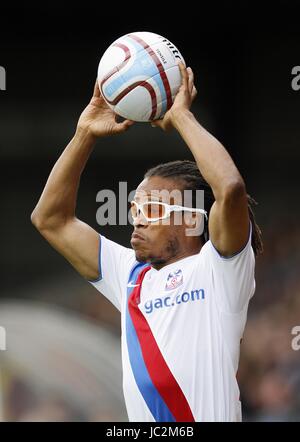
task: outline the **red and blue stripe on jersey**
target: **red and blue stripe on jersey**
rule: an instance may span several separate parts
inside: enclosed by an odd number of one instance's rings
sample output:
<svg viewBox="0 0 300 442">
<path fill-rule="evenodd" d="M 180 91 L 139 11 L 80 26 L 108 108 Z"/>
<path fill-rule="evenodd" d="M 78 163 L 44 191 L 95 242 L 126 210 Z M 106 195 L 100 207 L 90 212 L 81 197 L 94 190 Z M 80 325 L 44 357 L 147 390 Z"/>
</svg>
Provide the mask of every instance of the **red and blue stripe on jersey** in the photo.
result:
<svg viewBox="0 0 300 442">
<path fill-rule="evenodd" d="M 138 263 L 132 270 L 128 281 L 135 287 L 128 287 L 127 297 L 126 318 L 126 335 L 129 358 L 133 374 L 137 385 L 150 411 L 157 422 L 193 422 L 194 418 L 186 398 L 184 394 L 168 366 L 160 350 L 149 325 L 139 307 L 141 286 L 144 277 L 146 273 L 151 268 L 148 264 Z"/>
</svg>

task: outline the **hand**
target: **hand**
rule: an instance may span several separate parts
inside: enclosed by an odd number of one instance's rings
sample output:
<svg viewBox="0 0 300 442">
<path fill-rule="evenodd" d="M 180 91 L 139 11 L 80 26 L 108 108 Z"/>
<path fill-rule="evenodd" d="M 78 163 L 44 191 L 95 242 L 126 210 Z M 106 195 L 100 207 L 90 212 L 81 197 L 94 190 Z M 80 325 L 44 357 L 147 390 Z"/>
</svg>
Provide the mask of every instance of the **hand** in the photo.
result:
<svg viewBox="0 0 300 442">
<path fill-rule="evenodd" d="M 180 114 L 183 112 L 189 111 L 192 103 L 197 95 L 197 91 L 194 85 L 194 75 L 192 70 L 190 67 L 186 68 L 180 61 L 179 65 L 180 73 L 181 73 L 182 83 L 175 98 L 174 102 L 170 109 L 166 113 L 162 119 L 151 122 L 152 127 L 159 127 L 166 131 L 170 130 L 176 126 L 176 119 L 180 118 Z"/>
<path fill-rule="evenodd" d="M 101 137 L 121 133 L 127 130 L 134 122 L 130 120 L 126 120 L 118 123 L 116 120 L 117 116 L 107 104 L 100 93 L 98 82 L 96 80 L 92 99 L 80 116 L 77 127 L 80 129 L 86 130 L 94 136 L 97 137 Z"/>
</svg>

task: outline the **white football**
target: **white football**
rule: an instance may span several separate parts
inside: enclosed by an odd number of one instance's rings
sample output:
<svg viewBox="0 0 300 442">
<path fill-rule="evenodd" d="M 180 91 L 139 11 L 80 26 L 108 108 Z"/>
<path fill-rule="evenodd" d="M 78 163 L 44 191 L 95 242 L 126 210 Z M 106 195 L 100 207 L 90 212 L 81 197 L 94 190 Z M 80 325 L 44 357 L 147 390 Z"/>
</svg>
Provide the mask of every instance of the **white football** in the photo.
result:
<svg viewBox="0 0 300 442">
<path fill-rule="evenodd" d="M 181 83 L 181 78 L 178 61 L 185 63 L 181 54 L 174 44 L 162 36 L 149 32 L 135 32 L 122 36 L 110 45 L 101 58 L 98 68 L 98 80 L 100 91 L 107 104 L 113 109 L 115 113 L 123 117 L 134 121 L 145 122 L 161 118 L 172 105 Z"/>
</svg>

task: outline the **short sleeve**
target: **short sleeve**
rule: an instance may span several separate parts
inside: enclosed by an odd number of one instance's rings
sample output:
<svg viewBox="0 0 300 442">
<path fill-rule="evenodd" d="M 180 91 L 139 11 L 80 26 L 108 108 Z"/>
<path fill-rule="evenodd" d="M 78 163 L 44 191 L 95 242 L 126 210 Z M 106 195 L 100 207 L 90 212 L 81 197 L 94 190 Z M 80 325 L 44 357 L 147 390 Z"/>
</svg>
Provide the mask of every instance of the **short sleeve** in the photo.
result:
<svg viewBox="0 0 300 442">
<path fill-rule="evenodd" d="M 99 278 L 96 280 L 90 280 L 89 282 L 110 301 L 119 310 L 121 310 L 121 306 L 122 294 L 126 289 L 127 280 L 131 269 L 135 261 L 135 254 L 133 250 L 122 246 L 108 239 L 102 235 L 100 235 L 99 248 Z"/>
<path fill-rule="evenodd" d="M 244 248 L 239 252 L 231 257 L 222 257 L 213 245 L 211 241 L 205 244 L 208 264 L 211 270 L 216 301 L 221 311 L 225 313 L 231 313 L 236 314 L 241 312 L 248 304 L 250 299 L 253 295 L 255 290 L 255 258 L 251 243 L 252 231 L 252 226 L 250 225 L 248 241 Z"/>
</svg>

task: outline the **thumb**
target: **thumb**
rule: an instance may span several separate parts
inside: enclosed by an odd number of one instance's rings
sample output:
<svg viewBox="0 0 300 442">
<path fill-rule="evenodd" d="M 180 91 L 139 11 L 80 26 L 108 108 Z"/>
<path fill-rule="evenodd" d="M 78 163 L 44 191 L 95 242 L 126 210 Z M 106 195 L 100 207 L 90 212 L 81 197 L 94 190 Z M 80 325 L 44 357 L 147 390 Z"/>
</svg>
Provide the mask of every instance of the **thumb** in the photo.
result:
<svg viewBox="0 0 300 442">
<path fill-rule="evenodd" d="M 127 119 L 120 123 L 117 123 L 117 124 L 116 128 L 118 132 L 122 132 L 125 131 L 131 127 L 134 123 L 134 121 Z"/>
<path fill-rule="evenodd" d="M 94 86 L 93 97 L 93 98 L 96 97 L 100 97 L 100 91 L 98 82 L 98 78 L 97 78 Z"/>
<path fill-rule="evenodd" d="M 151 121 L 151 125 L 153 128 L 157 127 L 161 127 L 162 123 L 162 122 L 161 118 L 160 120 L 155 120 Z"/>
</svg>

